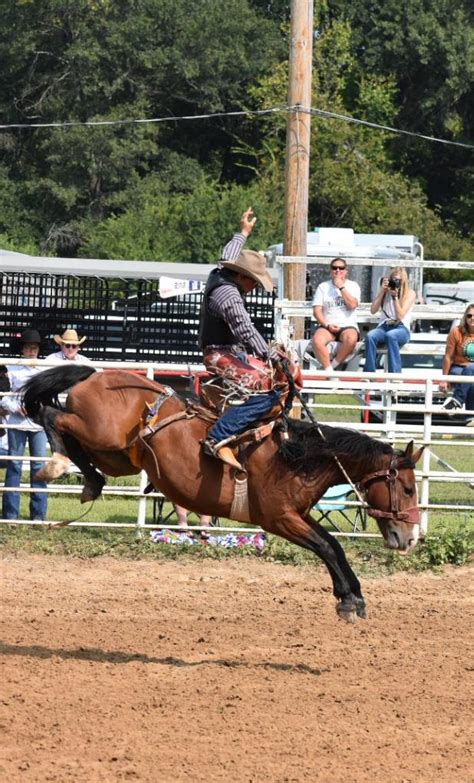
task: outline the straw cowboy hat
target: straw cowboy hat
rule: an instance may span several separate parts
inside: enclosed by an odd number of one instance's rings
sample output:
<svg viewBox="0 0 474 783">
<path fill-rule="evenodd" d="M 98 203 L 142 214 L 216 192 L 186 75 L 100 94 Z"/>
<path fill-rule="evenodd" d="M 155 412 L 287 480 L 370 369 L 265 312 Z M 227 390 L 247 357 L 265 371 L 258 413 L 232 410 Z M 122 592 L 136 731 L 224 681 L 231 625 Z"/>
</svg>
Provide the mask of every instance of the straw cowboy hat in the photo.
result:
<svg viewBox="0 0 474 783">
<path fill-rule="evenodd" d="M 61 346 L 65 344 L 69 344 L 80 345 L 88 338 L 85 337 L 79 338 L 76 329 L 66 329 L 62 335 L 55 335 L 53 339 L 55 343 Z"/>
<path fill-rule="evenodd" d="M 266 260 L 264 256 L 255 251 L 243 251 L 235 261 L 222 261 L 221 263 L 224 268 L 236 271 L 254 280 L 258 283 L 267 291 L 271 293 L 274 287 L 273 281 L 266 267 Z"/>
</svg>

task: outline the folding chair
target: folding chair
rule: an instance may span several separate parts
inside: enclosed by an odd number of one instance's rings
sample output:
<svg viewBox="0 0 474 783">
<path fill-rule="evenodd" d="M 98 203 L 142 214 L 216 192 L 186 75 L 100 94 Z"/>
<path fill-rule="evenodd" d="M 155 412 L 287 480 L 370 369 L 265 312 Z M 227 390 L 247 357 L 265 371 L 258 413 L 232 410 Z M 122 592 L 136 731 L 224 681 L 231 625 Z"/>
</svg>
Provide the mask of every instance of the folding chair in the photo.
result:
<svg viewBox="0 0 474 783">
<path fill-rule="evenodd" d="M 367 521 L 367 517 L 365 509 L 358 506 L 347 506 L 347 500 L 357 500 L 353 489 L 351 485 L 347 483 L 337 485 L 330 487 L 313 508 L 319 512 L 319 516 L 316 521 L 320 523 L 324 520 L 338 532 L 348 532 L 341 529 L 332 516 L 333 514 L 342 516 L 349 524 L 353 532 L 360 530 L 366 531 Z"/>
</svg>

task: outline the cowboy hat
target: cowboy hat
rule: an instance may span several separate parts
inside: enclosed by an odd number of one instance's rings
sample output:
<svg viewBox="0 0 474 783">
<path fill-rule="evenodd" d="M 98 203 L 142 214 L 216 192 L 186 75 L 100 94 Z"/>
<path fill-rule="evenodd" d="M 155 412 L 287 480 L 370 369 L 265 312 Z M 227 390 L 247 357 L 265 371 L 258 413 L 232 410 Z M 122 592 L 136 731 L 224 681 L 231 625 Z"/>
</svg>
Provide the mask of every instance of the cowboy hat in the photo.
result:
<svg viewBox="0 0 474 783">
<path fill-rule="evenodd" d="M 75 329 L 66 329 L 62 335 L 55 335 L 53 339 L 55 343 L 61 346 L 65 344 L 71 344 L 80 345 L 87 339 L 85 336 L 80 339 Z"/>
<path fill-rule="evenodd" d="M 273 291 L 274 285 L 273 281 L 266 267 L 266 260 L 264 256 L 255 251 L 243 251 L 235 261 L 222 261 L 221 265 L 225 268 L 236 271 L 254 280 L 270 293 Z"/>
<path fill-rule="evenodd" d="M 41 344 L 42 341 L 40 333 L 35 329 L 31 328 L 27 328 L 20 334 L 19 339 L 20 343 L 28 343 Z"/>
</svg>

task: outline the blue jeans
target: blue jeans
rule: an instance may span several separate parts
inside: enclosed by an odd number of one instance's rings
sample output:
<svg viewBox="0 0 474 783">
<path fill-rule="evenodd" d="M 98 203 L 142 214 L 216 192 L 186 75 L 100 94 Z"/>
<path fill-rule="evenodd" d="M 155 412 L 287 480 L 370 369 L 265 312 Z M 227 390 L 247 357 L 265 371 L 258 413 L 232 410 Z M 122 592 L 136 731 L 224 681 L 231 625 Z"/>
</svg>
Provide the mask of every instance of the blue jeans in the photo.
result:
<svg viewBox="0 0 474 783">
<path fill-rule="evenodd" d="M 474 383 L 470 384 L 454 384 L 453 389 L 453 397 L 466 407 L 469 410 L 474 410 Z M 453 365 L 450 369 L 448 375 L 457 375 L 465 377 L 474 377 L 474 363 L 470 362 L 467 366 Z"/>
<path fill-rule="evenodd" d="M 379 344 L 387 344 L 388 366 L 388 372 L 401 373 L 402 366 L 399 348 L 407 343 L 410 338 L 410 331 L 402 324 L 395 326 L 390 326 L 383 324 L 368 333 L 365 339 L 365 362 L 364 371 L 371 372 L 376 371 L 376 346 Z"/>
<path fill-rule="evenodd" d="M 47 440 L 44 431 L 32 431 L 9 429 L 8 434 L 9 455 L 23 457 L 27 441 L 29 446 L 30 456 L 35 457 L 45 457 Z M 20 492 L 3 492 L 2 515 L 4 519 L 18 519 L 20 508 Z M 47 507 L 47 493 L 34 493 L 30 493 L 30 503 L 29 508 L 31 520 L 45 520 Z M 9 461 L 6 471 L 5 482 L 5 487 L 19 487 L 21 483 L 22 461 Z M 47 488 L 46 481 L 33 481 L 33 475 L 42 467 L 42 463 L 34 460 L 30 462 L 30 482 L 32 488 Z"/>
<path fill-rule="evenodd" d="M 218 442 L 225 439 L 243 432 L 250 428 L 271 410 L 274 405 L 278 403 L 280 396 L 278 392 L 273 391 L 263 394 L 257 394 L 249 397 L 247 401 L 241 405 L 234 406 L 230 407 L 209 431 L 208 437 Z"/>
</svg>

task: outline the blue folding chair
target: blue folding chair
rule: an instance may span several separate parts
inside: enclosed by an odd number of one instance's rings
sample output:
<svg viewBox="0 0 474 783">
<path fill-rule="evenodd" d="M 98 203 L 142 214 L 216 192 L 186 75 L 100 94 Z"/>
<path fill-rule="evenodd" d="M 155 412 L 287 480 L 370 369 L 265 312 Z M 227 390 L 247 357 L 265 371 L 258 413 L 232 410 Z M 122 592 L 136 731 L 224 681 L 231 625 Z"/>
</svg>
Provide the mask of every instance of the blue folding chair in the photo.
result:
<svg viewBox="0 0 474 783">
<path fill-rule="evenodd" d="M 332 516 L 335 512 L 340 515 L 337 521 L 340 522 L 340 516 L 348 522 L 353 532 L 360 530 L 365 531 L 367 526 L 367 517 L 365 509 L 359 506 L 348 506 L 346 501 L 353 500 L 357 500 L 353 489 L 351 485 L 347 483 L 337 485 L 330 487 L 313 508 L 320 513 L 316 521 L 319 523 L 325 521 L 338 532 L 346 532 L 337 523 Z"/>
</svg>

